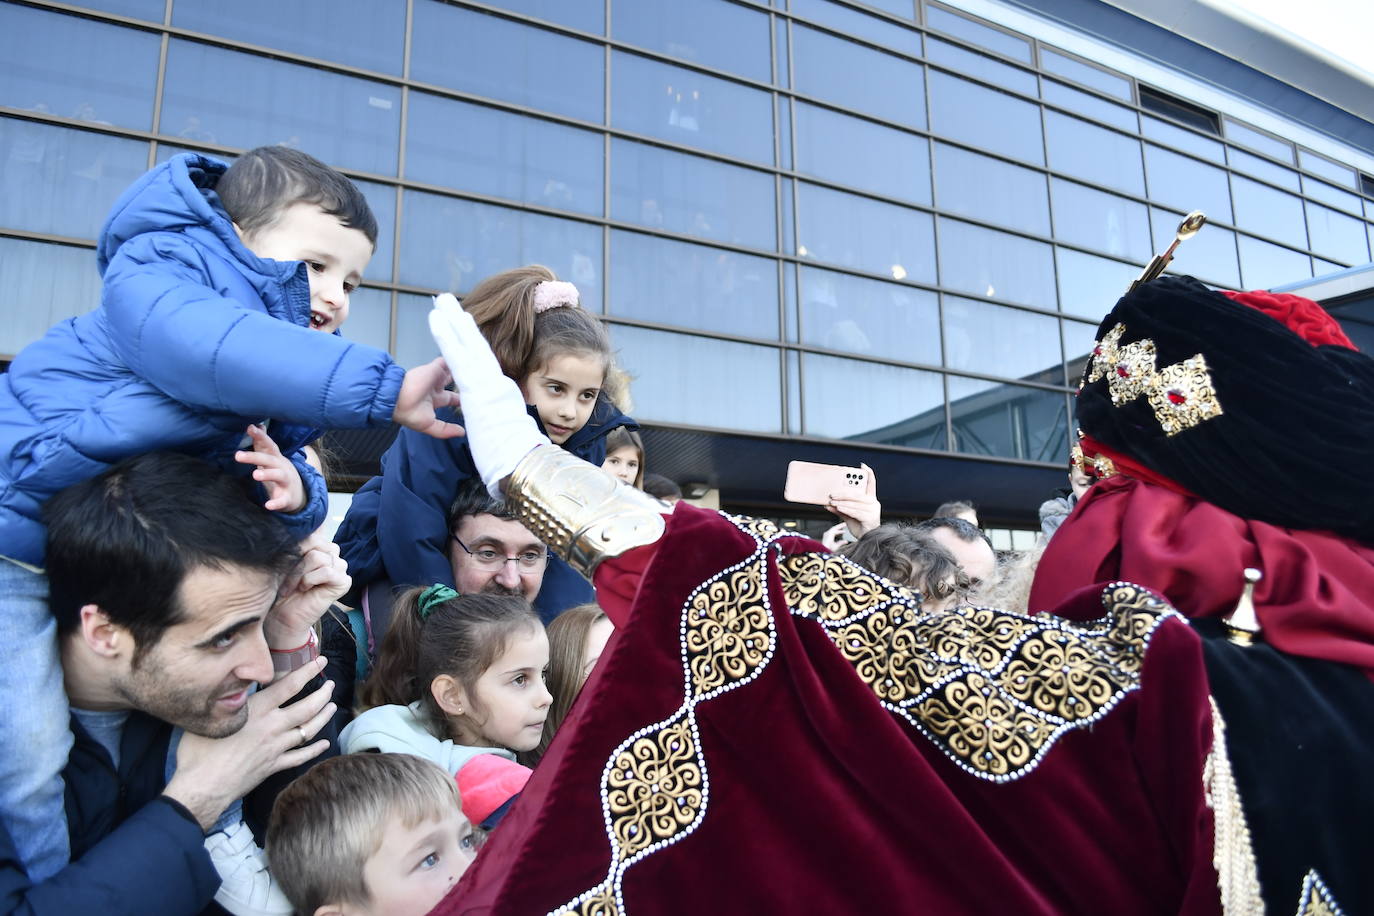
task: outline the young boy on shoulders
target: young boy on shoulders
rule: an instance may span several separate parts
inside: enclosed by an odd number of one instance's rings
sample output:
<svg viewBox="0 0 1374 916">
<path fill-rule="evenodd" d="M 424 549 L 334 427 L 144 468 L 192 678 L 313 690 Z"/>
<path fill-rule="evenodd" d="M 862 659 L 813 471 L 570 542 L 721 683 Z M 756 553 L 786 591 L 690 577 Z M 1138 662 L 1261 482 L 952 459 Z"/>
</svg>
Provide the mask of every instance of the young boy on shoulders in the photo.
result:
<svg viewBox="0 0 1374 916">
<path fill-rule="evenodd" d="M 5 711 L 0 717 L 0 825 L 8 831 L 32 880 L 43 880 L 66 865 L 68 849 L 60 774 L 72 742 L 52 619 L 47 610 L 42 507 L 52 495 L 133 455 L 169 449 L 249 472 L 263 485 L 265 503 L 302 539 L 323 522 L 327 497 L 322 478 L 304 462 L 300 448 L 323 428 L 382 426 L 393 422 L 440 437 L 459 435 L 462 429 L 437 419 L 433 409 L 455 403 L 441 359 L 406 373 L 384 352 L 336 336 L 375 245 L 377 223 L 360 191 L 348 178 L 302 152 L 278 146 L 251 150 L 230 166 L 200 155 L 180 155 L 145 175 L 121 196 L 102 229 L 97 258 L 104 282 L 100 307 L 57 325 L 18 355 L 0 379 L 0 632 L 10 660 L 0 672 Z M 305 647 L 270 645 L 285 652 Z"/>
</svg>

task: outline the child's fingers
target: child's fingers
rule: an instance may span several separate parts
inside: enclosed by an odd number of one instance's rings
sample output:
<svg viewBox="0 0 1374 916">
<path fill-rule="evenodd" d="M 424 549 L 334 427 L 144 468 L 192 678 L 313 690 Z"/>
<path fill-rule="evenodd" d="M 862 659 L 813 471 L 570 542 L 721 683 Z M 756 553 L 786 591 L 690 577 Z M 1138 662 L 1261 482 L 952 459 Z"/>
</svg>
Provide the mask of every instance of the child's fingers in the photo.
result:
<svg viewBox="0 0 1374 916">
<path fill-rule="evenodd" d="M 247 432 L 253 442 L 255 451 L 277 456 L 281 455 L 280 448 L 268 435 L 263 427 L 257 424 L 253 424 L 248 427 Z"/>
<path fill-rule="evenodd" d="M 235 460 L 239 463 L 256 465 L 263 468 L 272 467 L 281 467 L 283 462 L 288 460 L 278 452 L 255 451 L 239 451 L 235 453 Z"/>
</svg>

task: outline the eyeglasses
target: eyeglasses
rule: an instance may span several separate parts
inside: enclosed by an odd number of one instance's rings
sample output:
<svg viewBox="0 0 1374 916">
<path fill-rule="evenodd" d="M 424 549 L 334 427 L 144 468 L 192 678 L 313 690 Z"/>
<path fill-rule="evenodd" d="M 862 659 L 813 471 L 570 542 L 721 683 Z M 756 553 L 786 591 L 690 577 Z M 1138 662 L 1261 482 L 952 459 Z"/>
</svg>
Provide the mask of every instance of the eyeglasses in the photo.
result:
<svg viewBox="0 0 1374 916">
<path fill-rule="evenodd" d="M 480 547 L 475 550 L 470 549 L 455 535 L 449 536 L 467 553 L 478 567 L 491 570 L 503 568 L 507 562 L 515 562 L 522 573 L 530 573 L 543 568 L 547 564 L 549 553 L 545 550 L 528 549 L 514 556 L 507 556 L 490 547 Z"/>
</svg>

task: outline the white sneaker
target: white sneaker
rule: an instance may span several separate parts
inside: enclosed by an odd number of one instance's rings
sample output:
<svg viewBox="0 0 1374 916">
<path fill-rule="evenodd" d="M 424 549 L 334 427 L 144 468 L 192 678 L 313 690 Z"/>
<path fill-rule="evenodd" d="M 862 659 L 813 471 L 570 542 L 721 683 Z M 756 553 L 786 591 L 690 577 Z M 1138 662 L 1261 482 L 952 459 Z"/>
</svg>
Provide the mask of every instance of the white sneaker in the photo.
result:
<svg viewBox="0 0 1374 916">
<path fill-rule="evenodd" d="M 223 882 L 214 897 L 217 902 L 235 916 L 291 916 L 293 908 L 269 873 L 262 850 L 257 846 L 250 828 L 241 820 L 227 831 L 216 831 L 207 836 L 204 844 Z"/>
</svg>

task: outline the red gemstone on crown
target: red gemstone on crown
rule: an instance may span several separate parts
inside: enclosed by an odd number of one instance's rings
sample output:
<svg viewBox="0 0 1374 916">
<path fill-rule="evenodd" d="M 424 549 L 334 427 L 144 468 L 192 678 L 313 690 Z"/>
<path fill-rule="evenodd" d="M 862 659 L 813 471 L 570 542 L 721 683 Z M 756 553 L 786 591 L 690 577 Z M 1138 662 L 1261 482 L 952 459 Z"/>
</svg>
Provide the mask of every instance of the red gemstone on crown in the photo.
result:
<svg viewBox="0 0 1374 916">
<path fill-rule="evenodd" d="M 1169 402 L 1175 405 L 1181 405 L 1187 402 L 1187 397 L 1183 392 L 1177 389 L 1170 389 L 1166 394 Z"/>
<path fill-rule="evenodd" d="M 1097 356 L 1101 355 L 1102 349 L 1100 345 L 1095 346 L 1092 352 L 1092 355 Z"/>
<path fill-rule="evenodd" d="M 1130 372 L 1125 364 L 1118 364 L 1116 367 L 1116 372 L 1119 377 L 1124 378 L 1130 377 Z"/>
</svg>

